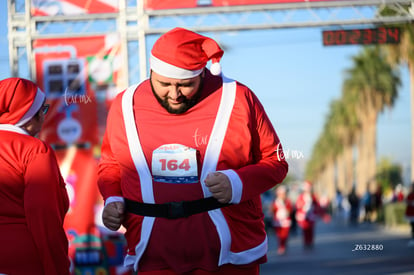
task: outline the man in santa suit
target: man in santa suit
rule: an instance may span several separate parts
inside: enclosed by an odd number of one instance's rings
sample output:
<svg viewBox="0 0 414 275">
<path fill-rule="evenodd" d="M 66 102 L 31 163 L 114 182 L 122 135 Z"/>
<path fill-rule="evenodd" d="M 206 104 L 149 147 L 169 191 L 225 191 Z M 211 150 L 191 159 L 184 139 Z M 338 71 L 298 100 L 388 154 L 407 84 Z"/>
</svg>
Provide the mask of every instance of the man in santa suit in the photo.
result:
<svg viewBox="0 0 414 275">
<path fill-rule="evenodd" d="M 262 212 L 260 194 L 281 182 L 287 174 L 288 164 L 280 155 L 282 151 L 279 139 L 260 102 L 250 89 L 242 84 L 221 75 L 220 60 L 224 52 L 213 39 L 182 28 L 175 28 L 161 36 L 153 46 L 150 58 L 151 77 L 138 85 L 132 86 L 115 98 L 108 115 L 106 132 L 103 140 L 98 182 L 105 204 L 102 216 L 104 224 L 111 230 L 117 230 L 122 224 L 126 229 L 128 249 L 124 264 L 144 274 L 259 274 L 259 264 L 266 262 L 267 241 Z M 205 65 L 211 60 L 212 64 L 209 71 Z"/>
<path fill-rule="evenodd" d="M 322 213 L 321 208 L 312 190 L 312 184 L 308 181 L 303 182 L 303 188 L 302 193 L 300 193 L 296 201 L 296 219 L 300 228 L 302 229 L 304 246 L 307 249 L 313 248 L 314 242 L 314 233 L 315 223 L 317 219 Z"/>
<path fill-rule="evenodd" d="M 36 137 L 42 126 L 48 107 L 45 103 L 45 94 L 31 81 L 20 78 L 9 78 L 0 81 L 0 245 L 0 274 L 24 275 L 29 274 L 43 275 L 47 274 L 52 275 L 69 274 L 68 241 L 63 226 L 64 218 L 69 206 L 69 202 L 64 182 L 59 170 L 55 155 L 51 147 Z"/>
<path fill-rule="evenodd" d="M 286 247 L 289 235 L 291 225 L 291 221 L 292 205 L 290 200 L 287 196 L 287 188 L 283 185 L 281 185 L 276 188 L 275 194 L 276 193 L 275 199 L 273 203 L 273 224 L 278 242 L 278 247 L 277 254 L 282 255 L 286 253 Z"/>
</svg>

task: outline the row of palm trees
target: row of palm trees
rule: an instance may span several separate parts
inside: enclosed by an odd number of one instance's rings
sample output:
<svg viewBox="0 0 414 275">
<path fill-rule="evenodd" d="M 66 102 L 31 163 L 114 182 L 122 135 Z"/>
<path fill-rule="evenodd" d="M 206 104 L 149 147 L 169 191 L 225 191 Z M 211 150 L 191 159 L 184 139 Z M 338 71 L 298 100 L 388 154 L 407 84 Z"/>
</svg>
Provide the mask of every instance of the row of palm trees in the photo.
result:
<svg viewBox="0 0 414 275">
<path fill-rule="evenodd" d="M 336 188 L 349 193 L 354 183 L 358 194 L 363 194 L 375 180 L 377 173 L 377 156 L 376 152 L 377 120 L 380 113 L 386 108 L 391 108 L 396 100 L 401 82 L 398 72 L 399 65 L 407 65 L 410 73 L 410 82 L 414 84 L 414 26 L 411 22 L 401 26 L 402 30 L 401 42 L 397 45 L 391 46 L 364 46 L 357 55 L 352 58 L 352 67 L 347 70 L 343 83 L 341 97 L 331 103 L 329 112 L 322 131 L 314 146 L 306 168 L 306 178 L 314 182 L 318 193 L 327 195 L 332 198 L 335 194 Z M 414 87 L 410 84 L 411 100 L 411 128 L 414 129 Z M 414 180 L 414 138 L 412 138 L 411 151 L 411 180 Z M 387 10 L 382 12 L 391 13 Z"/>
</svg>

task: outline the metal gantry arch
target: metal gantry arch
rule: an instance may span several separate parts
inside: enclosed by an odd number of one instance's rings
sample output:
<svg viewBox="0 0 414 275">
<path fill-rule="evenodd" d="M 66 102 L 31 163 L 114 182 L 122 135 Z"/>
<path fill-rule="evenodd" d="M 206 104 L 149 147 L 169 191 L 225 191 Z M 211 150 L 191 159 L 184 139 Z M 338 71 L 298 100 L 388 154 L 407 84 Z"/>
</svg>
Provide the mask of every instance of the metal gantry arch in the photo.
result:
<svg viewBox="0 0 414 275">
<path fill-rule="evenodd" d="M 8 22 L 9 60 L 12 76 L 21 76 L 25 74 L 35 80 L 34 63 L 32 45 L 34 40 L 44 38 L 59 38 L 78 37 L 111 33 L 119 33 L 126 55 L 124 63 L 128 83 L 137 82 L 130 75 L 139 75 L 141 79 L 145 79 L 147 72 L 147 58 L 146 39 L 148 35 L 165 33 L 172 26 L 183 26 L 198 32 L 215 32 L 234 31 L 333 26 L 343 26 L 367 24 L 384 24 L 408 22 L 414 20 L 412 9 L 414 0 L 350 0 L 280 3 L 261 5 L 230 6 L 216 7 L 203 6 L 196 8 L 157 10 L 145 10 L 143 1 L 135 0 L 119 0 L 119 11 L 115 13 L 68 15 L 42 16 L 31 16 L 31 0 L 8 0 Z M 395 10 L 396 16 L 381 16 L 379 12 L 383 6 Z"/>
</svg>

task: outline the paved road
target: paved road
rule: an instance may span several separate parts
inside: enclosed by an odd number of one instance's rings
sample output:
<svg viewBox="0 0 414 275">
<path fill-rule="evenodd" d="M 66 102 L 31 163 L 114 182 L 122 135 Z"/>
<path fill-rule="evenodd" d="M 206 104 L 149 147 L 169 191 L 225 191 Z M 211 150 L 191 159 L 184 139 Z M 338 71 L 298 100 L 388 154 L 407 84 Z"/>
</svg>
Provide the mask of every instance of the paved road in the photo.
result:
<svg viewBox="0 0 414 275">
<path fill-rule="evenodd" d="M 276 275 L 280 274 L 287 275 L 293 274 L 319 275 L 323 275 L 327 274 L 332 275 L 369 275 L 373 274 L 378 275 L 403 275 L 414 274 L 414 247 L 408 247 L 407 245 L 410 235 L 408 228 L 401 230 L 390 230 L 376 224 L 361 224 L 356 227 L 352 227 L 340 222 L 331 221 L 328 225 L 321 222 L 317 223 L 316 230 L 315 247 L 311 250 L 304 250 L 302 244 L 302 238 L 300 230 L 296 236 L 292 236 L 289 241 L 289 249 L 286 255 L 278 256 L 276 253 L 277 246 L 275 236 L 269 232 L 269 245 L 268 262 L 261 267 L 261 275 Z M 365 248 L 371 247 L 378 250 L 361 250 L 353 251 L 357 245 L 366 245 Z"/>
</svg>

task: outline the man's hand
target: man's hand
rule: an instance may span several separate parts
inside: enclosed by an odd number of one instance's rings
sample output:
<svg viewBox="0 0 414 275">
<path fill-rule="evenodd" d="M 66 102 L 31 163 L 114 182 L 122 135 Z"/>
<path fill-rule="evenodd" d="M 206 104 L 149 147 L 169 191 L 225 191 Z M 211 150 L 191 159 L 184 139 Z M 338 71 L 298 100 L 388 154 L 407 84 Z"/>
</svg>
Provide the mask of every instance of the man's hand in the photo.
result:
<svg viewBox="0 0 414 275">
<path fill-rule="evenodd" d="M 230 181 L 226 175 L 222 173 L 218 172 L 214 172 L 209 174 L 208 173 L 205 183 L 209 190 L 212 194 L 214 198 L 215 198 L 221 203 L 229 203 L 232 197 L 232 187 Z"/>
<path fill-rule="evenodd" d="M 112 202 L 107 205 L 104 208 L 102 215 L 102 219 L 105 226 L 109 229 L 113 231 L 115 231 L 119 229 L 124 219 L 124 214 L 125 208 L 123 202 Z"/>
</svg>

